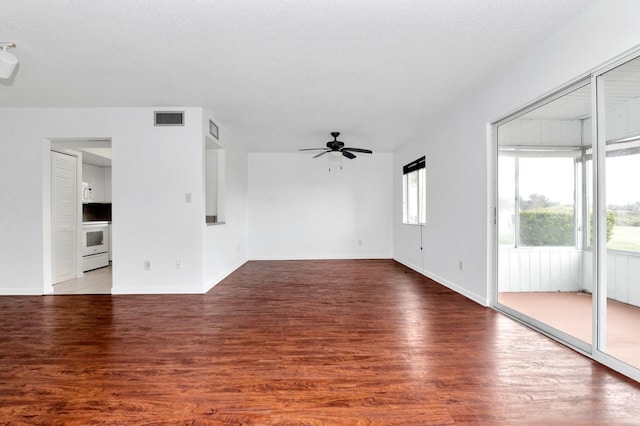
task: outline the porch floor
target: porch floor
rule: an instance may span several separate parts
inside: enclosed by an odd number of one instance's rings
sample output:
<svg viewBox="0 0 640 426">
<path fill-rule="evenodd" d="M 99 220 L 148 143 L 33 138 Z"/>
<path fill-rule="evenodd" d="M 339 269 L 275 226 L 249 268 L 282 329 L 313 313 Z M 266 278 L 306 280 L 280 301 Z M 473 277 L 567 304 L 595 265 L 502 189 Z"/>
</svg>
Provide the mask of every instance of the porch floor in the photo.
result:
<svg viewBox="0 0 640 426">
<path fill-rule="evenodd" d="M 592 315 L 592 294 L 580 292 L 502 292 L 499 296 L 500 303 L 573 336 L 588 343 L 592 343 L 591 319 Z M 640 311 L 638 307 L 608 299 L 607 306 L 606 324 L 607 348 L 606 353 L 622 361 L 635 367 L 640 368 Z"/>
</svg>

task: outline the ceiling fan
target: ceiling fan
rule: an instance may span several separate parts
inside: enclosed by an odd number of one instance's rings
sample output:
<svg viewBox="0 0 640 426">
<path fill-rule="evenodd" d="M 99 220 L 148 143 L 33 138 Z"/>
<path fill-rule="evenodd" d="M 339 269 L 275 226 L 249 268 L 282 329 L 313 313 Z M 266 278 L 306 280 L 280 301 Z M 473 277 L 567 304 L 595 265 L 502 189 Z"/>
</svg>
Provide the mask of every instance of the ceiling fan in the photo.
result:
<svg viewBox="0 0 640 426">
<path fill-rule="evenodd" d="M 345 147 L 344 142 L 336 140 L 340 133 L 340 132 L 331 132 L 331 136 L 335 139 L 326 143 L 326 148 L 316 148 L 300 149 L 300 151 L 316 151 L 320 150 L 323 151 L 313 156 L 312 158 L 315 158 L 331 152 L 340 152 L 344 156 L 350 159 L 356 158 L 353 152 L 372 154 L 373 152 L 371 150 L 358 148 Z"/>
</svg>

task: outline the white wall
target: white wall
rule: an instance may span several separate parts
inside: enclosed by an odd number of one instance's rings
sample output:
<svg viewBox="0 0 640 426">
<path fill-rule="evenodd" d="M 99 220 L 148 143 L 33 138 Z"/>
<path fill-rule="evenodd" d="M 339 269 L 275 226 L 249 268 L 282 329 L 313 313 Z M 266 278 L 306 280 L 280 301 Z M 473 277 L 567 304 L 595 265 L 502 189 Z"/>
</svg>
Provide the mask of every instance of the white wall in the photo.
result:
<svg viewBox="0 0 640 426">
<path fill-rule="evenodd" d="M 497 73 L 495 79 L 460 100 L 433 125 L 424 129 L 420 138 L 409 142 L 396 152 L 394 163 L 394 258 L 483 304 L 487 304 L 490 278 L 489 236 L 492 232 L 493 176 L 490 167 L 491 151 L 487 146 L 487 125 L 531 101 L 559 87 L 640 43 L 640 26 L 636 24 L 640 12 L 640 2 L 633 0 L 603 0 L 596 3 L 530 51 L 523 53 L 523 57 L 501 73 Z M 426 154 L 427 170 L 427 182 L 428 224 L 423 228 L 424 250 L 420 251 L 419 228 L 401 224 L 401 166 Z M 459 260 L 463 260 L 463 270 L 459 269 Z"/>
<path fill-rule="evenodd" d="M 124 113 L 120 110 L 110 111 L 113 116 L 112 126 L 126 117 L 126 134 L 112 137 L 112 160 L 113 274 L 113 293 L 153 293 L 200 292 L 202 287 L 201 240 L 202 217 L 204 209 L 201 193 L 202 177 L 202 138 L 200 123 L 201 111 L 197 109 L 186 110 L 185 126 L 154 127 L 150 116 L 153 110 L 143 109 Z M 153 267 L 151 271 L 145 271 L 143 267 L 145 259 L 152 260 Z M 192 193 L 192 203 L 185 203 L 185 193 Z M 176 270 L 177 260 L 183 260 L 183 270 Z"/>
<path fill-rule="evenodd" d="M 43 278 L 42 205 L 43 201 L 42 180 L 42 168 L 50 166 L 42 161 L 42 137 L 33 131 L 34 123 L 28 119 L 28 114 L 18 114 L 0 108 L 0 146 L 2 150 L 0 157 L 0 294 L 42 294 Z M 28 134 L 35 139 L 30 143 L 24 139 L 29 139 Z"/>
<path fill-rule="evenodd" d="M 343 158 L 341 171 L 339 161 L 330 161 L 328 154 L 315 160 L 310 153 L 250 153 L 249 161 L 249 258 L 257 259 L 388 258 L 392 258 L 392 227 L 391 223 L 392 179 L 392 155 L 388 153 L 360 154 L 353 160 Z"/>
<path fill-rule="evenodd" d="M 462 105 L 457 114 L 447 118 L 440 127 L 426 131 L 422 139 L 404 147 L 397 152 L 394 159 L 394 259 L 481 303 L 486 303 L 486 224 L 488 219 L 486 203 L 486 159 L 484 141 L 484 128 L 476 117 L 480 111 L 469 110 L 469 105 Z M 422 156 L 426 156 L 426 184 L 427 222 L 424 226 L 402 225 L 402 166 Z M 459 119 L 476 121 L 475 125 L 460 125 Z"/>
<path fill-rule="evenodd" d="M 70 108 L 60 109 L 2 108 L 0 112 L 0 141 L 3 151 L 0 161 L 0 202 L 2 206 L 0 252 L 0 294 L 42 294 L 46 292 L 50 252 L 48 234 L 49 211 L 48 198 L 50 177 L 47 169 L 48 139 L 93 138 L 110 138 L 112 142 L 113 238 L 113 293 L 199 293 L 213 284 L 209 281 L 217 274 L 209 269 L 203 277 L 204 201 L 202 108 L 179 108 L 186 112 L 185 127 L 153 127 L 153 108 Z M 144 271 L 144 262 L 147 258 L 154 265 L 151 271 Z M 212 268 L 218 270 L 229 270 L 229 262 Z M 238 223 L 246 220 L 244 213 L 236 211 Z M 192 193 L 192 203 L 185 203 L 185 193 Z M 183 261 L 183 270 L 176 269 L 177 260 Z M 243 186 L 231 184 L 241 192 Z M 246 197 L 246 191 L 235 196 Z"/>
</svg>

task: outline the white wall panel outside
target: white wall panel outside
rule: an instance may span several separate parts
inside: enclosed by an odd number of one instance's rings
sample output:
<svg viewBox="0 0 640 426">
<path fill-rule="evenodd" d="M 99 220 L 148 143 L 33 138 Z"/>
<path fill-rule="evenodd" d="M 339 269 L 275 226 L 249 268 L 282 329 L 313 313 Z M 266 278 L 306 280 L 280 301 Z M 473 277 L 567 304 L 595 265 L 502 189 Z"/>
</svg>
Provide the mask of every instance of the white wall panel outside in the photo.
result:
<svg viewBox="0 0 640 426">
<path fill-rule="evenodd" d="M 574 249 L 555 249 L 548 247 L 543 247 L 539 249 L 501 249 L 499 256 L 499 270 L 501 286 L 500 291 L 509 292 L 537 292 L 560 291 L 581 291 L 585 288 L 582 283 L 583 271 L 583 265 L 582 252 Z"/>
</svg>

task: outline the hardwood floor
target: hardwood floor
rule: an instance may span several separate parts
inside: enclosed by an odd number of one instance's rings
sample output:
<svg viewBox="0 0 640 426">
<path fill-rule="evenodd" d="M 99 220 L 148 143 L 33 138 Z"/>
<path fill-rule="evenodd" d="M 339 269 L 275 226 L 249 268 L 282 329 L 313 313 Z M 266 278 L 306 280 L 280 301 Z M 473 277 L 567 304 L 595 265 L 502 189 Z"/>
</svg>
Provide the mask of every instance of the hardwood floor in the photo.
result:
<svg viewBox="0 0 640 426">
<path fill-rule="evenodd" d="M 637 424 L 640 417 L 640 385 L 493 311 L 482 307 L 390 260 L 373 261 L 288 261 L 247 263 L 205 295 L 0 297 L 0 419 L 9 424 L 393 424 Z"/>
<path fill-rule="evenodd" d="M 590 344 L 592 343 L 592 295 L 584 292 L 522 292 L 500 293 L 499 298 L 501 303 L 532 318 L 547 324 Z M 607 303 L 606 326 L 606 353 L 634 367 L 640 368 L 640 312 L 639 307 L 609 299 Z"/>
</svg>

